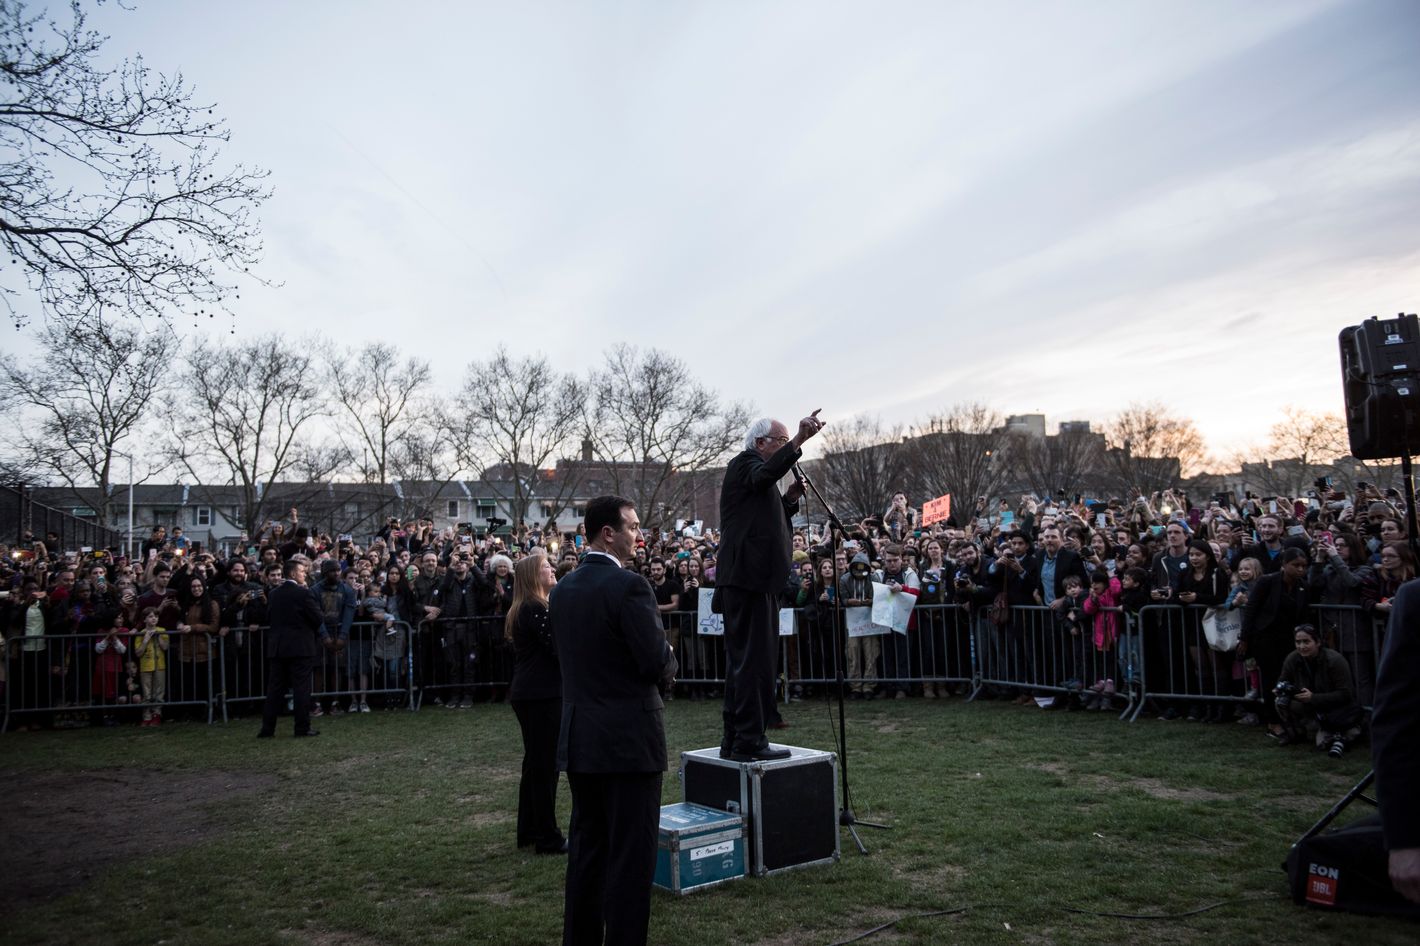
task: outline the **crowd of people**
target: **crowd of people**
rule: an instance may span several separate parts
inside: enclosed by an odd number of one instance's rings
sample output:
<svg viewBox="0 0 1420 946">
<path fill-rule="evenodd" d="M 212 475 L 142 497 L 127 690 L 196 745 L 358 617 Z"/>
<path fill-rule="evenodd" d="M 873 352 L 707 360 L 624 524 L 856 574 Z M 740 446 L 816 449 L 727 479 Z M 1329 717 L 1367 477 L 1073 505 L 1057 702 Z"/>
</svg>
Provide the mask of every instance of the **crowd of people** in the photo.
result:
<svg viewBox="0 0 1420 946">
<path fill-rule="evenodd" d="M 779 603 L 797 611 L 796 633 L 783 640 L 781 678 L 790 700 L 825 695 L 841 666 L 851 698 L 939 698 L 965 693 L 1069 709 L 1120 706 L 1142 663 L 1152 676 L 1150 711 L 1163 718 L 1256 723 L 1283 743 L 1311 739 L 1338 755 L 1362 730 L 1375 679 L 1377 635 L 1397 588 L 1417 574 L 1401 504 L 1394 492 L 1365 487 L 1353 497 L 1325 488 L 1302 498 L 1216 496 L 1200 503 L 1179 492 L 1071 504 L 1060 497 L 976 502 L 967 515 L 925 525 L 901 492 L 885 502 L 884 512 L 848 526 L 834 543 L 824 529 L 803 526 L 793 532 L 793 570 Z M 392 519 L 365 543 L 309 532 L 293 509 L 287 523 L 254 537 L 249 553 L 222 558 L 196 547 L 177 530 L 155 529 L 132 560 L 112 551 L 77 556 L 30 538 L 0 552 L 0 619 L 11 710 L 11 729 L 51 725 L 60 713 L 98 723 L 157 725 L 177 711 L 203 716 L 220 696 L 232 710 L 260 700 L 264 611 L 286 560 L 304 560 L 332 642 L 319 658 L 312 714 L 360 713 L 414 699 L 455 709 L 506 698 L 513 653 L 502 622 L 513 600 L 513 570 L 532 550 L 542 550 L 559 578 L 579 566 L 587 547 L 582 529 L 521 523 L 503 535 L 482 535 Z M 697 631 L 701 597 L 715 587 L 718 534 L 710 530 L 643 534 L 626 566 L 646 576 L 681 664 L 679 681 L 666 697 L 715 697 L 723 683 L 722 649 Z M 871 605 L 875 587 L 916 596 L 906 634 L 841 635 L 842 610 Z"/>
</svg>

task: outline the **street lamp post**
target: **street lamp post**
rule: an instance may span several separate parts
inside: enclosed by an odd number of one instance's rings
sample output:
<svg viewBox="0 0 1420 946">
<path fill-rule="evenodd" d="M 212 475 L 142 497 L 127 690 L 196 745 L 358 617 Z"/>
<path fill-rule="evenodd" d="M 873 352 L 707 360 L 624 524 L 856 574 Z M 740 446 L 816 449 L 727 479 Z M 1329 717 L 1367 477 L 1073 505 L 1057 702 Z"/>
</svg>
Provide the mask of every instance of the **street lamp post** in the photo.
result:
<svg viewBox="0 0 1420 946">
<path fill-rule="evenodd" d="M 126 459 L 128 466 L 128 498 L 127 521 L 127 534 L 125 548 L 125 554 L 131 561 L 134 553 L 133 545 L 134 541 L 134 491 L 133 468 L 133 458 L 131 454 L 111 448 L 110 452 Z"/>
</svg>

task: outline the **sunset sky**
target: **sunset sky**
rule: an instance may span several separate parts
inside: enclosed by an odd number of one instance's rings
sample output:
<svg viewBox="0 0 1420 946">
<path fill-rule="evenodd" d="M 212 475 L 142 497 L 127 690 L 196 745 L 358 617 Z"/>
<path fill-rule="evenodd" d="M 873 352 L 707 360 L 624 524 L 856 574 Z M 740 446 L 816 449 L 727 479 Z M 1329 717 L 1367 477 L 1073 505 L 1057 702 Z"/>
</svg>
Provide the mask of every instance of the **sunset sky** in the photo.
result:
<svg viewBox="0 0 1420 946">
<path fill-rule="evenodd" d="M 673 351 L 722 392 L 792 421 L 817 406 L 830 421 L 866 411 L 905 425 L 957 401 L 985 400 L 1003 412 L 1101 420 L 1131 400 L 1158 400 L 1195 420 L 1217 455 L 1264 436 L 1285 405 L 1341 411 L 1336 335 L 1344 325 L 1420 307 L 1420 3 L 1394 2 L 857 2 L 182 3 L 138 0 L 132 13 L 108 3 L 93 15 L 116 51 L 142 52 L 151 67 L 179 70 L 230 124 L 229 158 L 269 168 L 275 195 L 263 209 L 268 287 L 245 287 L 234 320 L 238 333 L 312 328 L 352 344 L 384 338 L 431 359 L 440 385 L 453 389 L 465 363 L 504 341 L 516 355 L 544 351 L 565 368 L 583 371 L 619 340 Z"/>
</svg>

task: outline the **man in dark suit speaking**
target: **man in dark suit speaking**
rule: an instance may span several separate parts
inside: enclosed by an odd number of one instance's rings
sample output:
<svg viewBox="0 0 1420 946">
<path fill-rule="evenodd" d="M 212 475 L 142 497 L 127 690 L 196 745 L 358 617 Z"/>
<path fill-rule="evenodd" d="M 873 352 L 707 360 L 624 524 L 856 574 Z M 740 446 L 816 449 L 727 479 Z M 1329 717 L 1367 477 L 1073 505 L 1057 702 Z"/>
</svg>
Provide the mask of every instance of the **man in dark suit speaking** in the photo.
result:
<svg viewBox="0 0 1420 946">
<path fill-rule="evenodd" d="M 590 547 L 584 561 L 553 588 L 549 604 L 552 633 L 562 673 L 562 712 L 558 751 L 559 768 L 567 773 L 572 799 L 563 937 L 565 946 L 646 943 L 656 855 L 662 780 L 668 763 L 659 685 L 672 682 L 678 665 L 666 638 L 651 585 L 639 574 L 623 567 L 634 556 L 640 521 L 630 500 L 606 495 L 588 502 L 584 526 Z"/>
<path fill-rule="evenodd" d="M 777 637 L 778 595 L 784 587 L 792 562 L 790 520 L 804 491 L 798 479 L 781 496 L 777 484 L 801 456 L 801 445 L 825 426 L 815 412 L 800 421 L 797 434 L 791 439 L 783 423 L 767 418 L 754 422 L 746 436 L 745 449 L 729 463 L 722 486 L 720 503 L 721 543 L 717 552 L 717 594 L 724 619 L 724 639 L 727 656 L 721 757 L 743 761 L 787 758 L 788 750 L 771 750 L 764 731 L 773 711 Z"/>
<path fill-rule="evenodd" d="M 278 713 L 287 689 L 292 691 L 295 721 L 295 737 L 306 737 L 319 735 L 310 726 L 311 686 L 312 664 L 321 642 L 329 640 L 321 606 L 305 583 L 306 564 L 294 558 L 283 565 L 283 582 L 268 594 L 266 645 L 267 662 L 267 686 L 262 725 L 257 738 L 269 738 L 274 736 Z"/>
</svg>

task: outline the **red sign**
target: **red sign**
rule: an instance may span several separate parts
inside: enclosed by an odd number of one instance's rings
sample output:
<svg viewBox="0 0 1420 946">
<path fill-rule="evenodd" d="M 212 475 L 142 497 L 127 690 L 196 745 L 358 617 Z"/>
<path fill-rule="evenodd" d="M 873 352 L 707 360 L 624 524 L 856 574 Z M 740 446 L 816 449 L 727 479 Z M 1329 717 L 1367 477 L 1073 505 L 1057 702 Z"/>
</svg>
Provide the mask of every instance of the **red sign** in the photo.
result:
<svg viewBox="0 0 1420 946">
<path fill-rule="evenodd" d="M 1307 879 L 1306 900 L 1311 903 L 1335 908 L 1339 884 L 1339 870 L 1311 863 L 1309 867 L 1309 875 Z"/>
<path fill-rule="evenodd" d="M 938 498 L 926 502 L 923 507 L 923 513 L 921 519 L 922 525 L 927 525 L 950 518 L 951 512 L 951 494 L 946 494 Z"/>
</svg>

